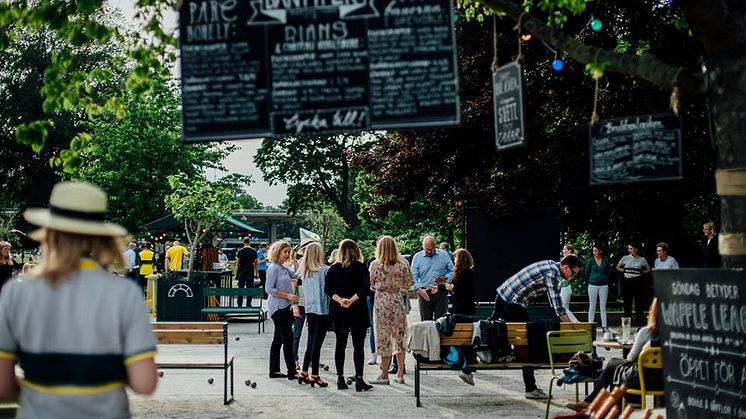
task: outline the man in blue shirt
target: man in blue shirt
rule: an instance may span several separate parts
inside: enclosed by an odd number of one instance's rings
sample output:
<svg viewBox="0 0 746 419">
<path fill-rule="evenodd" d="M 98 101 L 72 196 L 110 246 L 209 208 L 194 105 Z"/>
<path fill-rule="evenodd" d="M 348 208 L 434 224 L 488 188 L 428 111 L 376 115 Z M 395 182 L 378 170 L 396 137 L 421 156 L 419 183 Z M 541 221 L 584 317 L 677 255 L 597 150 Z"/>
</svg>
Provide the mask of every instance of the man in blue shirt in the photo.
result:
<svg viewBox="0 0 746 419">
<path fill-rule="evenodd" d="M 448 299 L 446 292 L 438 292 L 437 284 L 451 281 L 454 269 L 453 263 L 447 253 L 436 248 L 436 242 L 432 236 L 426 236 L 422 243 L 422 250 L 414 255 L 412 263 L 412 269 L 414 280 L 413 290 L 419 294 L 419 306 L 421 321 L 437 319 L 447 312 Z"/>
<path fill-rule="evenodd" d="M 562 302 L 560 294 L 560 282 L 563 278 L 570 281 L 580 270 L 582 265 L 580 259 L 574 255 L 567 255 L 559 262 L 551 260 L 546 260 L 534 263 L 524 268 L 509 278 L 498 287 L 495 303 L 495 309 L 489 320 L 502 319 L 509 322 L 528 322 L 527 306 L 538 298 L 547 295 L 549 302 L 562 322 L 570 322 L 570 319 Z M 546 399 L 548 395 L 536 386 L 533 368 L 523 368 L 523 379 L 525 387 L 525 397 L 529 399 Z"/>
</svg>

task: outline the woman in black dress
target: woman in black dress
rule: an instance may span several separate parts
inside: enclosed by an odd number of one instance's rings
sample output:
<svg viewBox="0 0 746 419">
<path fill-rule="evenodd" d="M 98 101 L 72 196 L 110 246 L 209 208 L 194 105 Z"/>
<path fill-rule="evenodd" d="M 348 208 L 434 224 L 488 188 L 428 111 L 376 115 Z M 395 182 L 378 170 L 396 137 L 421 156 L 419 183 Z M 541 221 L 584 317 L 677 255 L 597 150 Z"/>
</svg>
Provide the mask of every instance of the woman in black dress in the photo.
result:
<svg viewBox="0 0 746 419">
<path fill-rule="evenodd" d="M 330 312 L 330 319 L 336 336 L 335 361 L 338 376 L 337 387 L 341 390 L 348 388 L 344 375 L 345 354 L 348 337 L 351 333 L 353 344 L 353 359 L 355 367 L 355 391 L 369 391 L 372 387 L 363 380 L 365 335 L 369 326 L 369 316 L 366 301 L 366 297 L 369 292 L 370 285 L 368 268 L 363 264 L 363 256 L 357 244 L 353 240 L 346 239 L 339 243 L 337 262 L 330 267 L 326 277 L 325 292 L 331 299 Z"/>
<path fill-rule="evenodd" d="M 9 279 L 11 279 L 13 274 L 21 269 L 23 266 L 11 258 L 11 244 L 6 241 L 0 241 L 0 289 L 4 286 Z"/>
</svg>

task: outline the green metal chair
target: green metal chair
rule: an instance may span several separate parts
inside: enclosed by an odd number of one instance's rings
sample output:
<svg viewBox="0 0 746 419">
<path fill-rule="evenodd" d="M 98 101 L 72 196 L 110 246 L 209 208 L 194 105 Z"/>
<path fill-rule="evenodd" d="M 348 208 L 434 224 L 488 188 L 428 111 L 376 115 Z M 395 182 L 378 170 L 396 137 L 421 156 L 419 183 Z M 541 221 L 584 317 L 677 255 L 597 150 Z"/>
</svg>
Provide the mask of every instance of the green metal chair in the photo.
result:
<svg viewBox="0 0 746 419">
<path fill-rule="evenodd" d="M 640 385 L 640 389 L 627 388 L 626 394 L 631 394 L 640 395 L 641 399 L 641 409 L 645 411 L 646 405 L 646 396 L 650 395 L 654 396 L 654 403 L 656 397 L 660 398 L 665 394 L 663 390 L 651 390 L 646 388 L 644 373 L 645 369 L 663 369 L 662 358 L 662 352 L 660 347 L 650 347 L 642 351 L 638 358 L 638 373 Z M 624 409 L 626 402 L 626 398 L 623 398 L 622 407 Z"/>
<path fill-rule="evenodd" d="M 557 366 L 555 371 L 555 356 L 562 354 L 574 354 L 580 351 L 591 354 L 593 350 L 591 334 L 586 330 L 562 330 L 547 332 L 547 341 L 551 374 L 549 386 L 547 403 L 545 415 L 545 419 L 548 418 L 554 382 L 559 379 L 566 364 Z M 594 378 L 589 378 L 575 383 L 576 395 L 576 401 L 579 401 L 579 384 L 593 382 Z"/>
</svg>

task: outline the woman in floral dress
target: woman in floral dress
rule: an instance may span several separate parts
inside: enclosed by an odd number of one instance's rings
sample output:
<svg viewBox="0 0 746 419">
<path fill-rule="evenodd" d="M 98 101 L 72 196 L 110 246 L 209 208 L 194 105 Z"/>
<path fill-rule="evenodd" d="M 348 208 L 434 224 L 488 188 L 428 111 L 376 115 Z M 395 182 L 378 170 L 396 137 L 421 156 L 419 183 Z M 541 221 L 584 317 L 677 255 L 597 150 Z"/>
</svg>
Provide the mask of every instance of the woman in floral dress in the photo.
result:
<svg viewBox="0 0 746 419">
<path fill-rule="evenodd" d="M 392 354 L 397 357 L 397 376 L 395 382 L 404 383 L 404 357 L 407 328 L 406 312 L 404 297 L 412 285 L 412 274 L 409 264 L 402 258 L 392 237 L 388 236 L 383 236 L 378 240 L 375 254 L 376 258 L 369 267 L 371 288 L 375 293 L 374 317 L 376 349 L 377 353 L 381 358 L 381 376 L 377 379 L 370 382 L 374 384 L 389 384 L 388 369 Z"/>
</svg>

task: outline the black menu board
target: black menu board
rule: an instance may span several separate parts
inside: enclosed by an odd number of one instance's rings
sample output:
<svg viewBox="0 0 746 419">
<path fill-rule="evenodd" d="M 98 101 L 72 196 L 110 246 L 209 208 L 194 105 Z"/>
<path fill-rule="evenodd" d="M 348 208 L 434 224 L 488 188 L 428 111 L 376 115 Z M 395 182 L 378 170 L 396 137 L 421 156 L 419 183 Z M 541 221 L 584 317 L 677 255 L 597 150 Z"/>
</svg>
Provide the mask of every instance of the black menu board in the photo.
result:
<svg viewBox="0 0 746 419">
<path fill-rule="evenodd" d="M 459 124 L 460 118 L 452 0 L 184 0 L 179 13 L 182 80 L 182 134 L 185 142 L 221 140 L 279 135 L 299 135 L 352 130 L 424 127 Z"/>
<path fill-rule="evenodd" d="M 681 119 L 673 114 L 657 114 L 636 116 L 614 119 L 602 120 L 590 127 L 590 185 L 624 183 L 646 181 L 682 179 Z"/>
<path fill-rule="evenodd" d="M 524 145 L 526 144 L 522 88 L 522 71 L 519 63 L 515 61 L 497 68 L 493 75 L 493 97 L 495 117 L 495 143 L 498 151 Z"/>
<path fill-rule="evenodd" d="M 658 311 L 659 333 L 663 354 L 663 375 L 668 419 L 725 418 L 746 418 L 746 272 L 712 269 L 686 269 L 682 270 L 656 270 L 653 275 L 659 304 Z"/>
</svg>

